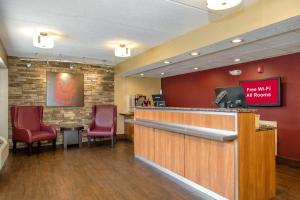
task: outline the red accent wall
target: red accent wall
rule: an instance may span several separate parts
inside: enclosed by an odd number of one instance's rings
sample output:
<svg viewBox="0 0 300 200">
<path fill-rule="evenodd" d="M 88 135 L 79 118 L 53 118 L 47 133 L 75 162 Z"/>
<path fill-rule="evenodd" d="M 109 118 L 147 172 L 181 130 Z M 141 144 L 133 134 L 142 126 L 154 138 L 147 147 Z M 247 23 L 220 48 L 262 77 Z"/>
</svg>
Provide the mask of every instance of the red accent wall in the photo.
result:
<svg viewBox="0 0 300 200">
<path fill-rule="evenodd" d="M 166 100 L 167 106 L 184 107 L 215 107 L 211 101 L 215 98 L 214 89 L 218 87 L 238 85 L 240 80 L 247 80 L 267 78 L 280 76 L 282 79 L 282 107 L 271 107 L 257 108 L 262 120 L 278 121 L 278 156 L 285 157 L 291 159 L 300 160 L 300 53 L 290 55 L 267 59 L 214 69 L 187 74 L 164 78 L 162 80 L 162 89 Z M 242 75 L 236 77 L 229 75 L 228 71 L 235 69 L 242 69 Z M 260 66 L 264 67 L 264 73 L 258 73 L 256 69 Z"/>
</svg>

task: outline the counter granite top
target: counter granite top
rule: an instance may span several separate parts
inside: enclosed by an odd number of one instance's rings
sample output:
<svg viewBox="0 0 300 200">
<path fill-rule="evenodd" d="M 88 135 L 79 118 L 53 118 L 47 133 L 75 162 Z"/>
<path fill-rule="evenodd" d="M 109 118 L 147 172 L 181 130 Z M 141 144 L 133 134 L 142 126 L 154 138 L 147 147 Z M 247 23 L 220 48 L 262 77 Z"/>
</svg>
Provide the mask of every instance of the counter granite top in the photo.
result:
<svg viewBox="0 0 300 200">
<path fill-rule="evenodd" d="M 127 113 L 119 113 L 120 115 L 125 116 L 133 116 L 135 114 L 133 112 L 129 112 Z"/>
<path fill-rule="evenodd" d="M 239 113 L 252 113 L 252 112 L 256 113 L 258 111 L 254 109 L 238 108 L 203 108 L 194 108 L 176 107 L 142 107 L 138 106 L 140 107 L 136 107 L 136 109 L 140 109 L 157 110 L 174 110 L 191 111 L 197 111 L 214 112 L 222 112 Z"/>
<path fill-rule="evenodd" d="M 264 131 L 276 129 L 276 127 L 271 125 L 264 125 L 260 124 L 259 126 L 260 127 L 255 130 L 258 131 Z"/>
</svg>

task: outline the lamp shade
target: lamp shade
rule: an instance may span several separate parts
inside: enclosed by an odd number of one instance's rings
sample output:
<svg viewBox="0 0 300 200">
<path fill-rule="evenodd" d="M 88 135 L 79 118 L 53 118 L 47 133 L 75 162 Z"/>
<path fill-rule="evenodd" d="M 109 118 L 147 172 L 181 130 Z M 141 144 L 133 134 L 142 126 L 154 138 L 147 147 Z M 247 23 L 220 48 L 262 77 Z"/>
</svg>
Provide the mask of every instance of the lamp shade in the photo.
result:
<svg viewBox="0 0 300 200">
<path fill-rule="evenodd" d="M 243 1 L 241 0 L 207 0 L 207 6 L 209 9 L 216 10 L 223 10 L 228 9 L 234 7 L 238 5 Z"/>
<path fill-rule="evenodd" d="M 47 35 L 49 34 L 45 33 L 39 33 L 39 34 L 34 36 L 33 39 L 33 46 L 40 48 L 53 48 L 54 46 L 54 39 Z"/>
<path fill-rule="evenodd" d="M 124 45 L 121 45 L 115 48 L 115 56 L 118 57 L 130 57 L 131 53 L 130 48 L 129 48 Z"/>
</svg>

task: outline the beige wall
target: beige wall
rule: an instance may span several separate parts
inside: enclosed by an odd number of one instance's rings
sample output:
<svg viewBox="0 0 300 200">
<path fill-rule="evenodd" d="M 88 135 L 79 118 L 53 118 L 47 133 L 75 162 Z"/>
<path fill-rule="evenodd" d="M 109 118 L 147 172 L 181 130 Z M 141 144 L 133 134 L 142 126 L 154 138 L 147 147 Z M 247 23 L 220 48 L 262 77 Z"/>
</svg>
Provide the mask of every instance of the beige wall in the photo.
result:
<svg viewBox="0 0 300 200">
<path fill-rule="evenodd" d="M 1 109 L 0 116 L 0 136 L 4 137 L 6 140 L 8 137 L 8 70 L 4 68 L 0 69 L 0 111 Z M 5 64 L 7 65 L 7 56 L 6 51 L 0 39 L 0 57 Z"/>
<path fill-rule="evenodd" d="M 7 54 L 5 49 L 0 39 L 0 57 L 5 64 L 7 65 Z"/>
<path fill-rule="evenodd" d="M 72 123 L 83 125 L 87 127 L 91 120 L 92 105 L 100 104 L 114 104 L 114 74 L 113 70 L 107 70 L 107 68 L 83 64 L 76 64 L 76 68 L 72 70 L 69 68 L 69 64 L 60 62 L 48 62 L 50 63 L 39 61 L 32 61 L 30 69 L 26 67 L 26 62 L 14 57 L 8 57 L 8 68 L 9 90 L 8 98 L 9 106 L 16 105 L 44 105 L 44 114 L 43 119 L 46 124 L 56 125 L 58 126 L 64 124 L 74 124 Z M 47 107 L 46 104 L 46 72 L 62 72 L 69 73 L 84 74 L 84 107 Z M 61 133 L 58 136 L 58 143 L 62 142 Z M 11 131 L 9 127 L 9 138 L 11 138 Z"/>
<path fill-rule="evenodd" d="M 8 139 L 8 70 L 6 69 L 0 69 L 0 111 L 1 109 L 0 116 L 0 136 L 5 137 L 3 138 Z"/>
<path fill-rule="evenodd" d="M 300 0 L 258 0 L 257 2 L 249 7 L 238 12 L 227 16 L 216 21 L 212 22 L 207 25 L 168 41 L 158 46 L 152 48 L 134 57 L 128 59 L 118 64 L 115 68 L 115 73 L 118 74 L 160 61 L 184 53 L 216 43 L 263 27 L 285 20 L 292 17 L 300 15 Z"/>
<path fill-rule="evenodd" d="M 115 98 L 115 103 L 118 107 L 118 117 L 117 134 L 123 134 L 124 132 L 124 121 L 123 117 L 119 115 L 119 113 L 123 113 L 128 111 L 127 106 L 128 105 L 126 101 L 127 101 L 128 96 L 139 94 L 143 94 L 150 97 L 150 95 L 159 93 L 161 88 L 161 80 L 157 78 L 149 78 L 129 77 L 125 77 L 127 78 L 115 76 L 115 94 L 114 100 Z"/>
</svg>

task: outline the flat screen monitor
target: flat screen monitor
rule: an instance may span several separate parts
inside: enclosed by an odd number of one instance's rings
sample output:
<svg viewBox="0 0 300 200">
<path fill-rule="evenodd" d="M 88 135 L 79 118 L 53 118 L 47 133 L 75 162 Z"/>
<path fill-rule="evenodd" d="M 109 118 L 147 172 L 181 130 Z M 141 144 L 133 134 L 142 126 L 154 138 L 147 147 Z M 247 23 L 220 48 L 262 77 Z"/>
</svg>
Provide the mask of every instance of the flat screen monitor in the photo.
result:
<svg viewBox="0 0 300 200">
<path fill-rule="evenodd" d="M 243 87 L 239 86 L 233 86 L 235 87 L 231 87 L 217 88 L 215 90 L 216 98 L 214 101 L 219 107 L 224 108 L 247 108 L 246 100 L 244 91 Z"/>
<path fill-rule="evenodd" d="M 246 101 L 249 106 L 281 106 L 281 81 L 280 77 L 275 77 L 273 78 L 255 80 L 241 81 L 240 80 L 240 84 L 244 89 L 244 90 L 246 97 Z"/>
<path fill-rule="evenodd" d="M 152 98 L 154 102 L 160 101 L 164 101 L 164 96 L 160 94 L 156 94 L 152 95 Z"/>
<path fill-rule="evenodd" d="M 164 98 L 164 96 L 160 94 L 155 94 L 153 95 L 152 96 L 153 102 L 155 107 L 164 107 L 166 106 Z"/>
</svg>

